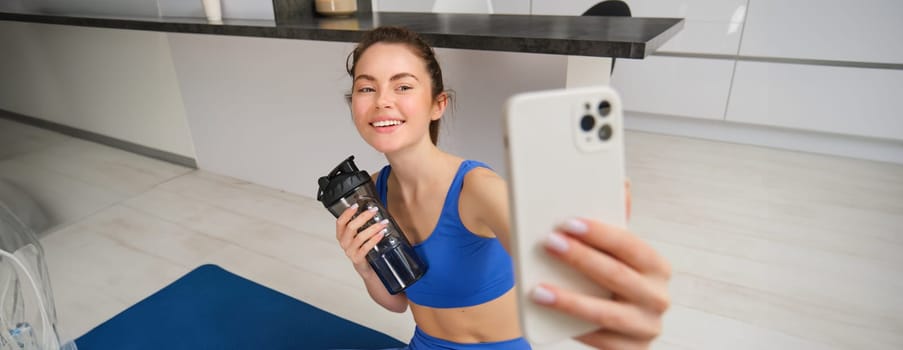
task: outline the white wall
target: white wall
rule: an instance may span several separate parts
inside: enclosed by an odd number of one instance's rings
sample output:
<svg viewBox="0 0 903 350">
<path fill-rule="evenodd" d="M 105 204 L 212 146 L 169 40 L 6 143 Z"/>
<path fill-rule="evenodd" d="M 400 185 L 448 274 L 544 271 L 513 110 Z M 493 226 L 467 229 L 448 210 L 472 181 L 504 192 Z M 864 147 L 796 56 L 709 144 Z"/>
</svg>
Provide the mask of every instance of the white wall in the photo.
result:
<svg viewBox="0 0 903 350">
<path fill-rule="evenodd" d="M 256 19 L 267 20 L 273 20 L 274 16 L 272 0 L 221 0 L 221 9 L 224 18 Z M 159 6 L 160 12 L 163 16 L 178 17 L 204 17 L 203 7 L 200 0 L 156 0 Z"/>
<path fill-rule="evenodd" d="M 434 10 L 437 2 L 441 1 L 443 2 L 437 12 L 480 13 L 488 13 L 482 8 L 487 8 L 486 3 L 490 4 L 494 14 L 530 14 L 530 0 L 435 0 L 372 0 L 373 7 L 374 11 L 395 12 L 430 12 Z M 471 3 L 475 5 L 462 5 L 465 3 Z M 450 9 L 457 6 L 457 10 Z"/>
<path fill-rule="evenodd" d="M 891 162 L 903 162 L 903 143 L 903 126 L 896 96 L 903 86 L 903 45 L 899 45 L 903 24 L 898 18 L 903 11 L 903 2 L 895 0 L 867 0 L 854 5 L 838 0 L 626 0 L 636 17 L 685 17 L 685 28 L 645 60 L 617 60 L 611 84 L 623 97 L 628 127 L 637 130 L 707 138 Z M 593 0 L 557 1 L 553 0 L 532 0 L 533 14 L 578 15 L 599 1 Z M 857 145 L 853 147 L 836 147 L 825 140 L 834 140 L 833 144 Z M 728 132 L 729 138 L 711 131 L 715 129 Z M 724 124 L 714 128 L 710 121 L 720 121 Z M 686 118 L 677 121 L 668 118 Z"/>
<path fill-rule="evenodd" d="M 747 0 L 626 0 L 634 17 L 673 17 L 686 19 L 684 28 L 660 48 L 660 52 L 706 53 L 713 54 L 735 54 L 739 44 L 741 28 L 745 13 Z M 532 0 L 532 14 L 555 15 L 580 15 L 601 0 L 574 0 L 565 2 L 558 0 Z"/>
<path fill-rule="evenodd" d="M 5 0 L 0 2 L 0 11 L 7 12 L 23 12 L 28 10 L 28 7 L 24 0 Z"/>
<path fill-rule="evenodd" d="M 651 56 L 643 60 L 616 60 L 616 70 L 612 78 L 612 85 L 621 95 L 625 108 L 631 111 L 704 119 L 723 120 L 735 62 L 726 60 L 673 57 Z"/>
<path fill-rule="evenodd" d="M 315 177 L 347 154 L 359 154 L 362 165 L 371 170 L 383 162 L 358 140 L 347 120 L 347 108 L 341 98 L 348 83 L 341 65 L 352 44 L 287 40 L 156 33 L 17 23 L 4 23 L 0 36 L 11 54 L 0 56 L 1 89 L 0 107 L 198 159 L 200 167 L 301 194 L 313 194 L 312 186 L 301 180 Z M 752 85 L 741 85 L 749 79 L 735 79 L 734 60 L 692 56 L 740 51 L 733 26 L 746 20 L 746 1 L 685 0 L 676 2 L 660 0 L 629 0 L 636 16 L 684 16 L 708 30 L 680 34 L 670 52 L 689 56 L 653 56 L 646 60 L 618 60 L 613 85 L 622 92 L 627 110 L 629 128 L 694 136 L 706 135 L 681 122 L 678 129 L 660 118 L 685 118 L 720 121 L 739 127 L 755 127 L 756 132 L 736 141 L 784 147 L 788 142 L 769 142 L 788 136 L 787 130 L 830 132 L 829 137 L 841 137 L 845 129 L 859 139 L 874 137 L 900 139 L 896 113 L 873 114 L 857 119 L 864 128 L 837 127 L 844 123 L 816 123 L 825 116 L 812 100 L 790 98 L 785 105 L 761 106 L 749 92 L 775 90 L 774 83 L 763 79 Z M 564 87 L 566 58 L 562 56 L 439 49 L 449 87 L 458 91 L 457 112 L 446 117 L 442 146 L 455 153 L 487 162 L 506 174 L 500 142 L 503 100 L 515 92 Z M 578 14 L 596 1 L 496 0 L 492 6 L 517 12 L 531 7 L 536 14 Z M 378 9 L 397 11 L 432 7 L 433 1 L 379 0 Z M 858 78 L 853 86 L 860 94 L 870 86 L 892 92 L 899 82 L 895 75 L 879 74 L 880 85 Z M 227 0 L 250 16 L 271 11 L 270 1 Z M 161 12 L 200 12 L 199 3 L 160 0 Z M 892 98 L 866 92 L 867 112 L 880 111 Z M 820 142 L 789 148 L 830 153 Z M 754 124 L 783 128 L 770 134 Z M 719 40 L 699 39 L 722 32 Z M 814 125 L 833 125 L 834 129 L 820 129 Z M 308 170 L 295 164 L 310 161 Z M 342 139 L 351 141 L 325 149 Z M 697 130 L 708 130 L 708 125 L 696 125 Z M 868 158 L 868 152 L 851 155 Z"/>
<path fill-rule="evenodd" d="M 797 64 L 781 64 L 762 62 L 738 62 L 726 120 L 732 121 L 816 131 L 835 134 L 903 141 L 903 115 L 898 109 L 899 99 L 903 93 L 903 70 L 844 67 L 833 67 Z"/>
<path fill-rule="evenodd" d="M 66 14 L 93 15 L 126 16 L 154 16 L 158 15 L 157 4 L 155 0 L 80 0 L 76 1 L 66 0 L 22 0 L 28 2 L 27 6 L 34 11 L 47 13 Z"/>
<path fill-rule="evenodd" d="M 0 21 L 0 46 L 4 49 L 0 61 L 0 108 L 21 114 L 101 134 L 188 157 L 195 156 L 166 35 L 162 33 Z"/>
<path fill-rule="evenodd" d="M 749 7 L 749 12 L 740 53 L 747 56 L 783 57 L 805 59 L 890 63 L 903 63 L 903 22 L 900 17 L 903 12 L 903 0 L 863 0 L 852 2 L 841 0 L 754 0 Z"/>
<path fill-rule="evenodd" d="M 354 45 L 346 43 L 231 37 L 185 34 L 170 34 L 169 39 L 188 118 L 193 134 L 200 168 L 308 196 L 315 196 L 317 178 L 325 174 L 348 155 L 356 154 L 358 166 L 375 172 L 386 160 L 361 140 L 350 120 L 350 113 L 343 96 L 350 89 L 350 80 L 344 70 L 344 61 Z M 564 87 L 565 56 L 441 49 L 437 53 L 446 77 L 446 87 L 456 91 L 455 111 L 445 115 L 440 137 L 440 147 L 462 156 L 487 162 L 505 176 L 501 121 L 503 101 L 514 92 Z"/>
<path fill-rule="evenodd" d="M 34 11 L 50 13 L 108 16 L 140 16 L 191 17 L 204 17 L 203 9 L 200 0 L 80 0 L 76 1 L 68 0 L 2 0 L 0 4 L 0 10 L 9 11 Z M 220 0 L 224 18 L 259 19 L 267 19 L 272 20 L 274 17 L 272 0 Z"/>
</svg>

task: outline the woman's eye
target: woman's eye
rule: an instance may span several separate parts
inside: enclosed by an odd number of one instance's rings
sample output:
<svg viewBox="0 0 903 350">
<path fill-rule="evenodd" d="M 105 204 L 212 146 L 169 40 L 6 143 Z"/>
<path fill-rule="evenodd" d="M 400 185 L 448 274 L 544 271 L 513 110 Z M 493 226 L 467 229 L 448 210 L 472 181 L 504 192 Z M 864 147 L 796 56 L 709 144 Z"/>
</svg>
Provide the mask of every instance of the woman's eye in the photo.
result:
<svg viewBox="0 0 903 350">
<path fill-rule="evenodd" d="M 357 89 L 357 92 L 362 93 L 369 93 L 375 91 L 373 88 L 369 87 L 362 87 Z"/>
<path fill-rule="evenodd" d="M 413 87 L 405 85 L 403 85 L 398 87 L 398 90 L 403 91 L 407 91 L 413 89 Z"/>
</svg>

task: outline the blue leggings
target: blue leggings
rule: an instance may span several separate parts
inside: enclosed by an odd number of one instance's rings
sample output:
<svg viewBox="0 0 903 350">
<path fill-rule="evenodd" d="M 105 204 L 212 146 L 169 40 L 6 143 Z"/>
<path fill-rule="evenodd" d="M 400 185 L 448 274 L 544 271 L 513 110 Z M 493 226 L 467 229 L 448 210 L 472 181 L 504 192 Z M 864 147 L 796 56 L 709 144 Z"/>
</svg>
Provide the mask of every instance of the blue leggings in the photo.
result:
<svg viewBox="0 0 903 350">
<path fill-rule="evenodd" d="M 473 350 L 527 350 L 531 349 L 530 344 L 522 337 L 503 341 L 484 343 L 457 343 L 437 338 L 427 334 L 417 327 L 415 333 L 408 346 L 403 349 L 412 350 L 432 350 L 436 349 L 445 350 L 456 350 L 460 349 Z"/>
</svg>

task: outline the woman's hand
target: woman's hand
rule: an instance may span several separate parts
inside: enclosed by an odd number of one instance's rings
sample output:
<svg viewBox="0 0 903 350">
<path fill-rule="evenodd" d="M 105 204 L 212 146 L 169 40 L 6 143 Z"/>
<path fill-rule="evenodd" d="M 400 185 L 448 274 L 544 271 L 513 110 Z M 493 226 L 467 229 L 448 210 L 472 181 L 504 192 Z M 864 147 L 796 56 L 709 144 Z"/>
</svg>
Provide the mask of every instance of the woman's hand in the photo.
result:
<svg viewBox="0 0 903 350">
<path fill-rule="evenodd" d="M 604 299 L 543 284 L 535 288 L 532 295 L 536 302 L 594 323 L 600 326 L 599 330 L 575 338 L 590 346 L 607 349 L 647 349 L 651 343 L 661 332 L 662 316 L 670 304 L 668 288 L 671 272 L 670 264 L 648 245 L 626 229 L 587 219 L 573 219 L 563 223 L 547 238 L 546 249 L 549 253 L 575 268 L 602 287 L 613 292 L 613 299 Z M 629 207 L 630 195 L 626 198 Z"/>
<path fill-rule="evenodd" d="M 351 260 L 356 271 L 363 276 L 367 273 L 373 271 L 366 259 L 367 253 L 376 246 L 384 236 L 384 230 L 387 226 L 387 220 L 373 224 L 358 234 L 358 230 L 377 213 L 376 207 L 366 211 L 355 217 L 354 216 L 359 205 L 355 204 L 344 211 L 336 220 L 336 237 L 340 245 L 347 257 Z"/>
</svg>

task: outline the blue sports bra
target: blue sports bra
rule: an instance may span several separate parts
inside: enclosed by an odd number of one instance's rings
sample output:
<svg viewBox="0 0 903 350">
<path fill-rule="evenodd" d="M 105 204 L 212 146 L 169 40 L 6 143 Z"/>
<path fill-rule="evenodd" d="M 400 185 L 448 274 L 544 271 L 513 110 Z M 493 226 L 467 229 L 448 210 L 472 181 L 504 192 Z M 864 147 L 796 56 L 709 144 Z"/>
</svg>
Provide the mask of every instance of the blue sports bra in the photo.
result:
<svg viewBox="0 0 903 350">
<path fill-rule="evenodd" d="M 461 164 L 447 193 L 438 222 L 432 233 L 421 243 L 414 246 L 415 251 L 428 265 L 428 270 L 423 277 L 405 290 L 408 299 L 419 305 L 437 308 L 452 308 L 478 305 L 499 297 L 511 289 L 514 285 L 512 258 L 497 239 L 478 236 L 467 229 L 461 221 L 458 210 L 458 203 L 465 175 L 475 167 L 489 167 L 479 162 L 467 160 Z M 387 165 L 380 172 L 376 184 L 381 201 L 387 208 L 387 180 L 392 168 Z"/>
</svg>

